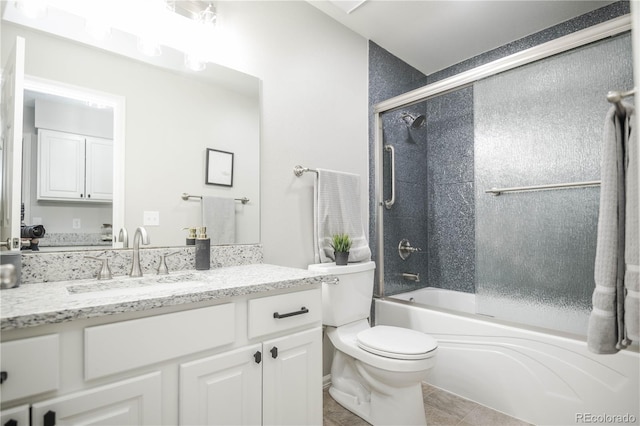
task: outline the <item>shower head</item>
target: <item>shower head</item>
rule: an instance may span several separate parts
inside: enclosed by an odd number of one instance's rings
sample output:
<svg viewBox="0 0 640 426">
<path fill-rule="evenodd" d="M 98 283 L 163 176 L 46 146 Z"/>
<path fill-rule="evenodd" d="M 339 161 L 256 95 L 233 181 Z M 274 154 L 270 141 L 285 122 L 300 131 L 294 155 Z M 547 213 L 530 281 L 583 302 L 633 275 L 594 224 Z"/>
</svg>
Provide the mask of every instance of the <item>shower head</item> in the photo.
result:
<svg viewBox="0 0 640 426">
<path fill-rule="evenodd" d="M 414 129 L 416 129 L 420 128 L 425 124 L 426 120 L 426 115 L 422 114 L 415 116 L 406 112 L 403 112 L 401 118 L 407 125 Z"/>
</svg>

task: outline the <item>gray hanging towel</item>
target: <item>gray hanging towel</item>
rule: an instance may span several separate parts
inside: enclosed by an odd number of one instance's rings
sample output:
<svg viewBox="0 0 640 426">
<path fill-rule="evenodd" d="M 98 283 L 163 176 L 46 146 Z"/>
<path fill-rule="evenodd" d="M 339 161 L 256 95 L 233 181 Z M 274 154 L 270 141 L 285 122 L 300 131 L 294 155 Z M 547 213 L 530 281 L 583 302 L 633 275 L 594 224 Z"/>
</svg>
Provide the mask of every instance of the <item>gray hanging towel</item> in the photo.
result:
<svg viewBox="0 0 640 426">
<path fill-rule="evenodd" d="M 207 228 L 207 233 L 213 245 L 231 244 L 235 243 L 236 234 L 235 225 L 235 202 L 233 198 L 206 196 L 202 196 L 202 225 Z"/>
<path fill-rule="evenodd" d="M 601 185 L 596 254 L 594 272 L 595 288 L 592 299 L 593 307 L 589 320 L 587 336 L 588 348 L 593 352 L 603 354 L 615 353 L 629 344 L 628 338 L 638 338 L 638 253 L 638 201 L 637 140 L 632 122 L 635 113 L 633 107 L 625 104 L 627 114 L 621 118 L 616 113 L 616 108 L 612 107 L 606 116 L 601 158 Z M 625 316 L 625 303 L 629 309 Z"/>
</svg>

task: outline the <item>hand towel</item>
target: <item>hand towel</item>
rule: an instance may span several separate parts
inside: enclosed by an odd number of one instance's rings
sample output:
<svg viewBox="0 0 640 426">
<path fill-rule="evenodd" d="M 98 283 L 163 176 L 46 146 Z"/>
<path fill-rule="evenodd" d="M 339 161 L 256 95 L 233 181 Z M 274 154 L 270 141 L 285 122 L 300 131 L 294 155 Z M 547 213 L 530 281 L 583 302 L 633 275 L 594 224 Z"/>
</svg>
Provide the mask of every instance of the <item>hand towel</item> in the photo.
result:
<svg viewBox="0 0 640 426">
<path fill-rule="evenodd" d="M 627 135 L 626 144 L 626 210 L 625 215 L 626 221 L 625 230 L 626 234 L 625 241 L 625 268 L 624 285 L 625 289 L 624 310 L 624 322 L 627 340 L 640 341 L 640 300 L 639 271 L 640 255 L 638 238 L 639 232 L 639 215 L 638 160 L 637 132 L 635 119 L 635 107 L 625 104 L 627 115 L 625 135 Z"/>
<path fill-rule="evenodd" d="M 226 244 L 231 244 L 235 243 L 235 202 L 233 198 L 203 196 L 201 201 L 202 207 L 202 226 L 207 227 L 207 234 L 211 241 L 211 244 L 217 245 Z"/>
<path fill-rule="evenodd" d="M 612 107 L 606 116 L 601 158 L 601 182 L 596 254 L 594 274 L 595 288 L 592 299 L 593 307 L 589 320 L 587 336 L 588 348 L 593 352 L 603 354 L 611 354 L 628 345 L 627 327 L 635 328 L 637 336 L 637 297 L 635 304 L 636 308 L 635 321 L 631 318 L 633 307 L 633 297 L 628 297 L 629 313 L 625 316 L 625 293 L 637 292 L 638 275 L 637 271 L 638 257 L 638 223 L 637 150 L 628 132 L 634 127 L 630 125 L 630 118 L 634 113 L 632 107 L 625 105 L 627 112 L 626 116 L 621 118 L 616 113 L 616 108 Z"/>
<path fill-rule="evenodd" d="M 335 261 L 334 252 L 331 243 L 333 235 L 345 233 L 349 235 L 352 241 L 349 257 L 349 262 L 367 261 L 371 259 L 371 253 L 363 226 L 360 190 L 360 175 L 321 169 L 317 169 L 318 173 L 314 187 L 314 225 L 316 231 L 314 237 L 316 263 L 326 263 Z"/>
</svg>

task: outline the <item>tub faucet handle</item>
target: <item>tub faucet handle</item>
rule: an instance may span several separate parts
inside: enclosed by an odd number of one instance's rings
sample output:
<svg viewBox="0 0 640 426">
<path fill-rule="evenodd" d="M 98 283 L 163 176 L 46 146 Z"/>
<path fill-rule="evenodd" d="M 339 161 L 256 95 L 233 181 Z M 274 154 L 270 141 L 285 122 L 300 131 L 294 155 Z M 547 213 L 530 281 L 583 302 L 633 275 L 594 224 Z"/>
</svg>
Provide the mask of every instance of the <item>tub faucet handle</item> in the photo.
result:
<svg viewBox="0 0 640 426">
<path fill-rule="evenodd" d="M 420 248 L 411 246 L 411 243 L 406 239 L 402 239 L 399 244 L 398 246 L 398 250 L 399 256 L 403 259 L 401 260 L 406 260 L 411 254 L 416 252 L 420 252 L 423 250 Z"/>
</svg>

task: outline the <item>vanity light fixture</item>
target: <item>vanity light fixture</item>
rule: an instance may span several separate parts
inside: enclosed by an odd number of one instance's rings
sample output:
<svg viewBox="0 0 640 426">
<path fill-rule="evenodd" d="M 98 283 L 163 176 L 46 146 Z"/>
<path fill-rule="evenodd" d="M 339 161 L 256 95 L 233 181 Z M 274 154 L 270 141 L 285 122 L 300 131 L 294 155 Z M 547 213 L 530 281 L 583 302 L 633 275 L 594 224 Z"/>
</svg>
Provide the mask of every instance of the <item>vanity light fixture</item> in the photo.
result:
<svg viewBox="0 0 640 426">
<path fill-rule="evenodd" d="M 205 9 L 198 13 L 197 21 L 202 24 L 211 26 L 215 26 L 217 19 L 217 15 L 216 10 L 213 4 L 209 3 L 206 9 Z"/>
<path fill-rule="evenodd" d="M 212 28 L 216 26 L 217 16 L 216 10 L 213 4 L 210 1 L 206 7 L 198 12 L 192 12 L 193 20 L 198 24 L 206 28 Z M 192 52 L 185 52 L 184 57 L 184 63 L 187 68 L 193 71 L 203 71 L 206 67 L 206 62 L 199 55 Z M 202 40 L 201 42 L 206 42 L 206 40 Z"/>
</svg>

